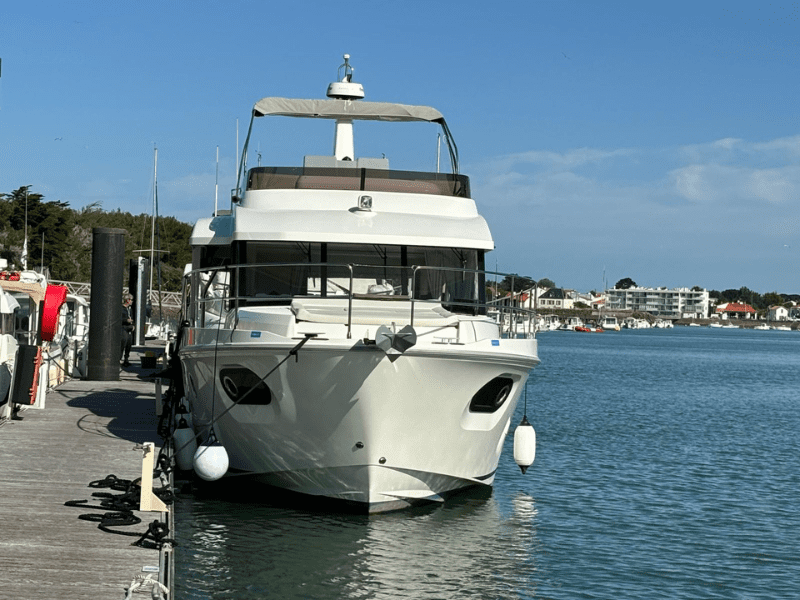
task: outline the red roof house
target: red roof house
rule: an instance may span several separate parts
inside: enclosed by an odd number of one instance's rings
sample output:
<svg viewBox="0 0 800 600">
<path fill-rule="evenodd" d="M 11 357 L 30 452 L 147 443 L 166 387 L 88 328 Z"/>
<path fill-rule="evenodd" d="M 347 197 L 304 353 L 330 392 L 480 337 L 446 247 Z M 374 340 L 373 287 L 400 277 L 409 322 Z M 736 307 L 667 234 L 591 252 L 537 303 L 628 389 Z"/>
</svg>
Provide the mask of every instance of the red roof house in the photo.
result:
<svg viewBox="0 0 800 600">
<path fill-rule="evenodd" d="M 733 303 L 722 304 L 716 307 L 716 313 L 723 315 L 723 318 L 731 318 L 748 319 L 755 318 L 756 314 L 756 309 L 745 303 Z"/>
</svg>

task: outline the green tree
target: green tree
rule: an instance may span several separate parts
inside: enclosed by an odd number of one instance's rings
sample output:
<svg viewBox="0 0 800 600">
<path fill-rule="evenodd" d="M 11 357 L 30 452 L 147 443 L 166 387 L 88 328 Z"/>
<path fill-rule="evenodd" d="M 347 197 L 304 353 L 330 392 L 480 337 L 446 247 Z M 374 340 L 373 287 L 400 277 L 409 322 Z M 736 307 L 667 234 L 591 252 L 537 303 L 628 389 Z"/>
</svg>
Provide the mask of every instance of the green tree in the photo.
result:
<svg viewBox="0 0 800 600">
<path fill-rule="evenodd" d="M 764 294 L 763 299 L 765 307 L 769 307 L 779 305 L 783 305 L 784 301 L 782 296 L 776 292 L 771 292 Z"/>
<path fill-rule="evenodd" d="M 756 292 L 751 290 L 745 286 L 743 286 L 738 291 L 739 295 L 737 301 L 751 305 L 754 309 L 762 309 L 767 307 L 762 296 Z"/>
<path fill-rule="evenodd" d="M 618 281 L 615 285 L 615 289 L 628 289 L 637 287 L 637 283 L 630 278 L 625 278 Z"/>
<path fill-rule="evenodd" d="M 69 208 L 65 201 L 46 202 L 41 194 L 31 192 L 28 185 L 9 193 L 0 194 L 0 258 L 5 258 L 13 268 L 22 268 L 21 258 L 24 242 L 27 205 L 28 268 L 38 268 L 41 263 L 49 269 L 52 279 L 89 282 L 91 276 L 92 232 L 95 227 L 117 228 L 126 230 L 125 249 L 126 266 L 128 260 L 140 255 L 136 250 L 149 250 L 152 227 L 152 216 L 147 214 L 134 215 L 120 210 L 109 212 L 103 211 L 100 203 L 91 204 L 78 211 Z M 185 264 L 191 263 L 191 249 L 188 242 L 193 227 L 172 217 L 160 217 L 156 222 L 155 248 L 168 251 L 160 254 L 162 290 L 178 292 Z M 154 276 L 154 288 L 158 280 L 158 270 Z"/>
<path fill-rule="evenodd" d="M 513 292 L 519 292 L 523 290 L 530 289 L 536 283 L 532 279 L 516 275 L 506 275 L 502 281 L 498 283 L 498 288 L 507 292 L 512 291 L 512 282 L 513 284 Z"/>
<path fill-rule="evenodd" d="M 70 231 L 74 221 L 73 213 L 66 202 L 56 201 L 44 202 L 41 194 L 29 192 L 29 186 L 23 186 L 9 194 L 0 195 L 1 205 L 0 214 L 11 228 L 5 231 L 3 257 L 20 267 L 22 266 L 22 254 L 27 233 L 28 259 L 29 268 L 46 264 L 54 278 L 60 279 L 77 273 L 77 264 L 69 238 Z"/>
</svg>

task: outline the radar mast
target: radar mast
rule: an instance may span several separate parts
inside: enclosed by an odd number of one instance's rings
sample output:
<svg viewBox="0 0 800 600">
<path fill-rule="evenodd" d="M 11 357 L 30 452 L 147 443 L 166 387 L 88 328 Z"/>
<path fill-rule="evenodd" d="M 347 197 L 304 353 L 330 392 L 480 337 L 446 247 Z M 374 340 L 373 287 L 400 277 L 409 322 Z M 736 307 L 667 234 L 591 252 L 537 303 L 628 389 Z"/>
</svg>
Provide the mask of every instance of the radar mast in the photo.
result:
<svg viewBox="0 0 800 600">
<path fill-rule="evenodd" d="M 329 98 L 348 101 L 355 101 L 365 98 L 364 87 L 360 84 L 352 81 L 354 68 L 349 64 L 350 54 L 343 54 L 344 62 L 339 68 L 337 74 L 338 80 L 329 84 L 326 94 Z M 355 161 L 353 129 L 353 122 L 349 119 L 337 119 L 335 126 L 334 155 L 337 160 Z"/>
</svg>

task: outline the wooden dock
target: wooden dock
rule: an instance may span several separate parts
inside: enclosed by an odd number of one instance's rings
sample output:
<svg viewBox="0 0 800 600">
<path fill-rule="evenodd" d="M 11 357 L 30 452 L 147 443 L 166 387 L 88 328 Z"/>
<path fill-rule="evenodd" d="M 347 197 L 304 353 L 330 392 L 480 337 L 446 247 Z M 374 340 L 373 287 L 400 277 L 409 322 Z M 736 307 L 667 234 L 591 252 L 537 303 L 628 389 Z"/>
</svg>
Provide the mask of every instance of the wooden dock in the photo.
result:
<svg viewBox="0 0 800 600">
<path fill-rule="evenodd" d="M 120 381 L 103 382 L 71 380 L 48 392 L 45 410 L 27 410 L 19 414 L 24 420 L 3 422 L 0 433 L 0 599 L 51 600 L 122 598 L 136 576 L 147 576 L 143 569 L 161 566 L 163 574 L 164 553 L 157 549 L 132 546 L 137 538 L 101 531 L 96 522 L 78 519 L 80 514 L 104 511 L 64 505 L 69 500 L 88 500 L 91 506 L 100 504 L 91 494 L 97 491 L 119 493 L 108 489 L 91 488 L 88 484 L 112 474 L 119 478 L 132 480 L 141 476 L 142 450 L 135 447 L 145 442 L 162 443 L 156 433 L 155 383 L 144 377 L 153 371 L 140 369 L 139 355 L 134 352 L 130 355 L 134 365 L 122 371 Z M 166 513 L 134 511 L 143 521 L 136 525 L 112 528 L 143 534 L 154 520 L 165 522 Z M 146 595 L 136 593 L 134 597 L 150 597 L 149 589 Z"/>
</svg>

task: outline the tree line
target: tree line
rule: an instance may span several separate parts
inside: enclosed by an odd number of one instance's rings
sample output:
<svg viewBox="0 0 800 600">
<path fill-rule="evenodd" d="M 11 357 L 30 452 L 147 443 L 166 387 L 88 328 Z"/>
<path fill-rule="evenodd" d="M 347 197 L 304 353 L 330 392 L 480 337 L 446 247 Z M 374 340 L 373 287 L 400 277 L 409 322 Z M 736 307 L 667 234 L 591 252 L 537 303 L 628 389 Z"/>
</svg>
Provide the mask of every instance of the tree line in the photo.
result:
<svg viewBox="0 0 800 600">
<path fill-rule="evenodd" d="M 0 193 L 0 257 L 7 260 L 10 268 L 21 269 L 27 219 L 27 268 L 46 267 L 52 279 L 66 281 L 89 282 L 91 276 L 92 230 L 97 227 L 125 229 L 126 284 L 128 260 L 143 255 L 136 250 L 149 250 L 151 246 L 152 215 L 144 214 L 135 215 L 119 210 L 108 212 L 103 210 L 98 202 L 77 210 L 71 209 L 66 201 L 45 201 L 43 194 L 31 192 L 28 186 L 23 186 L 10 193 Z M 192 226 L 171 217 L 159 217 L 155 224 L 156 230 L 155 249 L 167 251 L 161 254 L 161 286 L 163 291 L 179 291 L 184 266 L 191 261 L 190 237 Z M 154 271 L 153 286 L 157 286 L 158 271 Z"/>
</svg>

